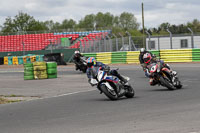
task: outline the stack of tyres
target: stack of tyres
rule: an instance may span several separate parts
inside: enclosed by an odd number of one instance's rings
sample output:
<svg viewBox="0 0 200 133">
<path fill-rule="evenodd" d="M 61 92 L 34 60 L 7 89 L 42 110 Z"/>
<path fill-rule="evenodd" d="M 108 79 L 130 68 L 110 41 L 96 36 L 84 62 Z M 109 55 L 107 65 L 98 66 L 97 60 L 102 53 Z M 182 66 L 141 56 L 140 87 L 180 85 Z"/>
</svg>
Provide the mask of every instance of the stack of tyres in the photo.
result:
<svg viewBox="0 0 200 133">
<path fill-rule="evenodd" d="M 34 77 L 36 79 L 47 79 L 47 69 L 46 62 L 33 62 Z"/>
<path fill-rule="evenodd" d="M 33 67 L 33 63 L 24 63 L 24 80 L 33 80 L 34 78 Z"/>
<path fill-rule="evenodd" d="M 48 79 L 55 78 L 57 78 L 57 63 L 55 62 L 47 62 L 47 69 Z"/>
</svg>

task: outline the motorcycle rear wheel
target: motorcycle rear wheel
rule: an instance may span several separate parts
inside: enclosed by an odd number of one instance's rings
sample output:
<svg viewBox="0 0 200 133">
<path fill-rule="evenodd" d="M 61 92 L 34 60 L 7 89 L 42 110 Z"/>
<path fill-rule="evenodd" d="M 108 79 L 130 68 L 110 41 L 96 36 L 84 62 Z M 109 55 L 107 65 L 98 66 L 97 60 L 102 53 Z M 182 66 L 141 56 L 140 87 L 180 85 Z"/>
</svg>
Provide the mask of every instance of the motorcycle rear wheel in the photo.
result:
<svg viewBox="0 0 200 133">
<path fill-rule="evenodd" d="M 117 94 L 114 90 L 112 91 L 108 89 L 106 85 L 102 84 L 101 87 L 100 87 L 102 92 L 111 100 L 117 100 L 118 99 L 118 95 Z"/>
<path fill-rule="evenodd" d="M 160 77 L 160 82 L 166 87 L 170 90 L 174 90 L 176 88 L 174 86 L 167 81 L 166 82 L 166 78 L 165 80 L 161 75 Z"/>
<path fill-rule="evenodd" d="M 133 98 L 135 94 L 135 92 L 132 86 L 127 86 L 128 88 L 127 87 L 128 92 L 126 94 L 125 92 L 125 97 L 129 98 Z"/>
</svg>

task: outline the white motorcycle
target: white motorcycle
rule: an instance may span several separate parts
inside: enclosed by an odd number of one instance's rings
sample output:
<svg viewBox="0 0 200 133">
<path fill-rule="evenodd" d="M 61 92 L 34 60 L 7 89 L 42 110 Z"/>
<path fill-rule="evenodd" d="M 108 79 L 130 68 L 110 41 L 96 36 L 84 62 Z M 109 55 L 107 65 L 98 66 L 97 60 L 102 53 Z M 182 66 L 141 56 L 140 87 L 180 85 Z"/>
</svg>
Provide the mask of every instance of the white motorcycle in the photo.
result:
<svg viewBox="0 0 200 133">
<path fill-rule="evenodd" d="M 99 70 L 97 75 L 96 78 L 90 80 L 90 83 L 93 87 L 95 84 L 100 91 L 100 92 L 105 94 L 110 100 L 115 100 L 119 99 L 119 98 L 124 96 L 128 98 L 133 98 L 135 94 L 135 92 L 133 88 L 129 83 L 123 84 L 123 82 L 117 78 L 118 77 L 112 75 L 108 75 L 108 73 L 107 71 Z M 129 80 L 129 78 L 124 76 L 123 76 L 128 82 Z"/>
</svg>

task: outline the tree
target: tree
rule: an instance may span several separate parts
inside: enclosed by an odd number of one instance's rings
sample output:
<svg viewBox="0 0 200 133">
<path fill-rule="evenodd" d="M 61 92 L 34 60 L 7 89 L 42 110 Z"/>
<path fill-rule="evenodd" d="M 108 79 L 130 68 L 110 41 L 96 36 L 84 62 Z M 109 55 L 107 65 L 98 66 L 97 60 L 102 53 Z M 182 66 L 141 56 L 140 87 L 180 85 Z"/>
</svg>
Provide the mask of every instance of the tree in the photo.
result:
<svg viewBox="0 0 200 133">
<path fill-rule="evenodd" d="M 2 32 L 10 32 L 27 31 L 31 31 L 42 30 L 46 27 L 42 27 L 44 26 L 41 22 L 37 21 L 31 16 L 26 13 L 20 12 L 18 12 L 20 13 L 13 18 L 15 19 L 13 19 L 10 17 L 6 18 L 6 20 L 3 25 L 2 28 Z"/>
<path fill-rule="evenodd" d="M 133 29 L 138 29 L 139 28 L 139 24 L 137 23 L 137 19 L 135 17 L 132 13 L 124 12 L 120 15 L 119 19 L 120 27 L 124 29 L 124 30 Z"/>
<path fill-rule="evenodd" d="M 61 25 L 61 28 L 64 29 L 73 29 L 76 25 L 76 21 L 75 21 L 72 19 L 68 20 L 67 19 L 63 20 L 63 21 Z"/>
<path fill-rule="evenodd" d="M 84 18 L 79 21 L 79 23 L 78 27 L 81 28 L 86 28 L 88 30 L 94 29 L 95 25 L 95 15 L 93 14 L 89 14 L 91 15 L 86 15 Z"/>
<path fill-rule="evenodd" d="M 96 29 L 97 28 L 99 28 L 112 27 L 113 23 L 114 16 L 108 12 L 104 14 L 100 12 L 95 16 Z"/>
</svg>

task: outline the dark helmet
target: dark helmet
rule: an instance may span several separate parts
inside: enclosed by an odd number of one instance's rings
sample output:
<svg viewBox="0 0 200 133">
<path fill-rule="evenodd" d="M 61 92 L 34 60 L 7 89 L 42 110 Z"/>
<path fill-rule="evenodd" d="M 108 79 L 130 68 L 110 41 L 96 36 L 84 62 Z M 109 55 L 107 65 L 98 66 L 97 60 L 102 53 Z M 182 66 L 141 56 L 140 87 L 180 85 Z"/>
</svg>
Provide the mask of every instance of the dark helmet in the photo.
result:
<svg viewBox="0 0 200 133">
<path fill-rule="evenodd" d="M 92 67 L 95 63 L 96 65 L 96 61 L 94 57 L 89 57 L 87 60 L 87 66 L 90 67 Z"/>
</svg>

